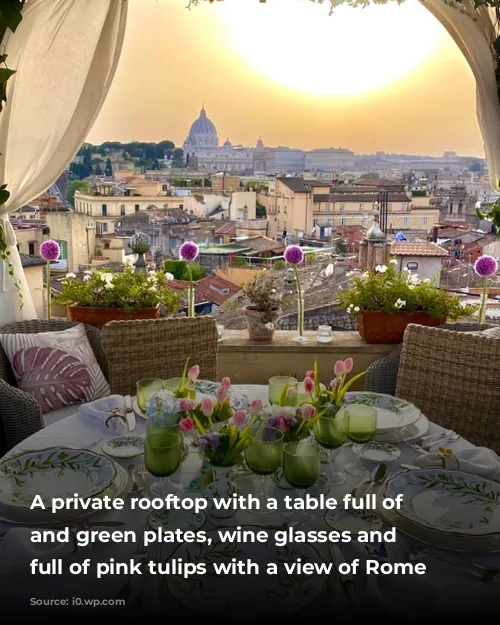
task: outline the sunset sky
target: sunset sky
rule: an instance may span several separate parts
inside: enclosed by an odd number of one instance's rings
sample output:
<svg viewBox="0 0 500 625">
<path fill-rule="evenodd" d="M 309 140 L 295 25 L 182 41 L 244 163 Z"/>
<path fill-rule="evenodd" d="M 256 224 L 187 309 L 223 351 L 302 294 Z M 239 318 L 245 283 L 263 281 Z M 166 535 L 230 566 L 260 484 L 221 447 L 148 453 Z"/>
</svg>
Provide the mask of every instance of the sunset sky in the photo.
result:
<svg viewBox="0 0 500 625">
<path fill-rule="evenodd" d="M 228 137 L 235 144 L 255 145 L 260 135 L 268 146 L 286 145 L 306 149 L 342 146 L 363 154 L 379 151 L 440 155 L 447 149 L 465 155 L 483 156 L 482 142 L 475 114 L 475 84 L 468 66 L 444 28 L 415 0 L 407 0 L 402 6 L 392 3 L 367 9 L 339 8 L 333 17 L 328 17 L 328 2 L 319 6 L 304 0 L 270 0 L 264 5 L 255 0 L 227 0 L 187 10 L 188 0 L 131 0 L 126 38 L 120 64 L 110 94 L 88 140 L 97 144 L 107 140 L 173 141 L 181 145 L 203 102 L 209 117 L 216 125 L 221 143 Z"/>
</svg>

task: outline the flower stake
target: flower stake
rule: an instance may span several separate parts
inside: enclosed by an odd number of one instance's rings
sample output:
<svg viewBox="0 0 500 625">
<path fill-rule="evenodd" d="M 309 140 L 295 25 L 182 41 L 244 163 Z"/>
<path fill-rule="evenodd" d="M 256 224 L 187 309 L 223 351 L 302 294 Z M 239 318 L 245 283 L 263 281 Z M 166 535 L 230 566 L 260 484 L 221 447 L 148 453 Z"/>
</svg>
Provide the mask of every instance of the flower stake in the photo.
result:
<svg viewBox="0 0 500 625">
<path fill-rule="evenodd" d="M 195 317 L 195 295 L 193 286 L 192 271 L 191 263 L 196 259 L 199 253 L 199 248 L 194 242 L 186 241 L 180 246 L 179 255 L 180 259 L 186 262 L 188 270 L 189 276 L 188 305 L 188 317 Z"/>
<path fill-rule="evenodd" d="M 51 276 L 50 267 L 51 263 L 58 260 L 61 252 L 59 244 L 53 240 L 45 240 L 40 246 L 40 255 L 46 262 L 46 315 L 47 319 L 51 319 Z"/>
<path fill-rule="evenodd" d="M 298 335 L 292 340 L 299 342 L 308 342 L 308 339 L 304 335 L 304 304 L 298 269 L 298 265 L 302 264 L 304 260 L 304 252 L 298 245 L 291 245 L 286 248 L 284 255 L 285 261 L 293 266 L 295 274 L 296 282 L 298 304 L 297 321 L 297 325 Z"/>
<path fill-rule="evenodd" d="M 483 286 L 483 290 L 479 312 L 479 323 L 483 324 L 485 322 L 487 306 L 488 292 L 488 278 L 496 274 L 498 270 L 498 262 L 492 256 L 484 255 L 477 259 L 474 265 L 474 270 L 477 275 L 482 278 Z"/>
</svg>

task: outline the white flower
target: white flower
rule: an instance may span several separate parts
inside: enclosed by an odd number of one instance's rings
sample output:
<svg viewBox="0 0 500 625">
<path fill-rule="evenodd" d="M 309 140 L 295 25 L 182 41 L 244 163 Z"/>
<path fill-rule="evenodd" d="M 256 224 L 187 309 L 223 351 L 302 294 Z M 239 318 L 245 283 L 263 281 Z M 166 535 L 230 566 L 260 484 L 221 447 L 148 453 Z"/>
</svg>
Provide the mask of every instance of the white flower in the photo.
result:
<svg viewBox="0 0 500 625">
<path fill-rule="evenodd" d="M 85 281 L 89 281 L 91 280 L 91 276 L 90 274 L 86 274 L 85 276 L 84 274 L 83 280 Z"/>
<path fill-rule="evenodd" d="M 271 292 L 272 293 L 276 293 L 276 289 L 272 289 Z"/>
<path fill-rule="evenodd" d="M 378 265 L 375 267 L 375 271 L 379 273 L 385 273 L 387 270 L 387 266 L 385 265 Z"/>
<path fill-rule="evenodd" d="M 395 259 L 391 259 L 390 261 L 390 265 L 391 264 L 395 266 L 399 265 L 398 264 L 398 261 Z"/>
<path fill-rule="evenodd" d="M 90 275 L 92 274 L 92 270 L 85 270 L 83 273 L 86 275 Z"/>
<path fill-rule="evenodd" d="M 406 301 L 399 298 L 398 299 L 394 304 L 394 307 L 400 309 L 406 305 Z"/>
<path fill-rule="evenodd" d="M 68 278 L 76 278 L 76 274 L 71 272 L 69 273 L 67 273 L 65 277 Z"/>
<path fill-rule="evenodd" d="M 410 274 L 408 277 L 407 282 L 410 284 L 415 285 L 419 285 L 420 283 L 420 279 L 418 275 L 419 274 Z"/>
<path fill-rule="evenodd" d="M 351 306 L 350 304 L 346 310 L 348 314 L 349 312 L 349 315 L 354 308 L 355 307 L 351 304 Z"/>
<path fill-rule="evenodd" d="M 426 277 L 423 281 L 424 284 L 429 284 L 431 283 L 431 279 L 427 278 Z"/>
<path fill-rule="evenodd" d="M 156 276 L 156 271 L 154 270 L 149 270 L 148 273 L 149 276 L 154 276 L 152 277 Z"/>
<path fill-rule="evenodd" d="M 415 287 L 415 285 L 413 284 L 409 284 L 408 286 L 409 290 L 413 290 Z"/>
<path fill-rule="evenodd" d="M 106 284 L 110 284 L 112 283 L 114 279 L 114 275 L 110 273 L 104 273 L 100 275 Z"/>
<path fill-rule="evenodd" d="M 359 306 L 355 306 L 354 308 L 354 312 L 360 312 L 360 308 Z"/>
<path fill-rule="evenodd" d="M 334 266 L 331 262 L 326 268 L 325 270 L 325 274 L 328 278 L 329 277 L 333 274 L 334 270 Z"/>
<path fill-rule="evenodd" d="M 274 324 L 271 322 L 269 322 L 265 324 L 265 329 L 269 331 L 273 331 L 275 328 L 274 329 Z"/>
<path fill-rule="evenodd" d="M 364 280 L 369 278 L 370 277 L 370 273 L 367 271 L 366 271 L 362 274 L 361 274 L 360 278 Z"/>
</svg>

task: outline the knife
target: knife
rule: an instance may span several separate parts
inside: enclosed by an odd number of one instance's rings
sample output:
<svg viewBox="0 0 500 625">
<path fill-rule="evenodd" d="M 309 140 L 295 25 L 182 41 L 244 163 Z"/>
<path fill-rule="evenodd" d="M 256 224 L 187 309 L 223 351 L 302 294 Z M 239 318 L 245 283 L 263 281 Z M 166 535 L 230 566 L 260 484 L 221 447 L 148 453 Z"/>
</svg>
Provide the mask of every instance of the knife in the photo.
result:
<svg viewBox="0 0 500 625">
<path fill-rule="evenodd" d="M 136 416 L 133 410 L 131 396 L 126 394 L 125 398 L 126 410 L 126 417 L 128 429 L 129 432 L 133 432 L 136 427 Z"/>
<path fill-rule="evenodd" d="M 355 580 L 352 573 L 340 573 L 339 566 L 346 563 L 346 561 L 339 547 L 335 544 L 330 542 L 329 547 L 330 555 L 349 602 L 354 611 L 359 614 L 362 612 L 362 608 L 359 602 L 355 588 Z"/>
</svg>

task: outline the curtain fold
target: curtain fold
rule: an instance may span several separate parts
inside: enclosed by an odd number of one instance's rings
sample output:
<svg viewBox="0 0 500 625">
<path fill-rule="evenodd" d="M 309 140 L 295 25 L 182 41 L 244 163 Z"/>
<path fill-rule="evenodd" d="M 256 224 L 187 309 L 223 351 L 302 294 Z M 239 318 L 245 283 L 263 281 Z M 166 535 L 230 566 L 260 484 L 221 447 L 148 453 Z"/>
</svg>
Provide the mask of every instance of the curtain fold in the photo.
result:
<svg viewBox="0 0 500 625">
<path fill-rule="evenodd" d="M 2 42 L 8 55 L 8 65 L 18 71 L 7 83 L 7 102 L 0 116 L 0 184 L 7 184 L 10 197 L 6 204 L 0 206 L 0 223 L 5 229 L 16 277 L 20 281 L 24 303 L 22 310 L 14 280 L 8 274 L 6 265 L 0 261 L 0 325 L 11 321 L 36 318 L 36 314 L 17 250 L 14 230 L 8 220 L 8 214 L 34 199 L 51 186 L 66 168 L 84 141 L 103 105 L 116 71 L 124 39 L 128 4 L 125 0 L 29 0 L 23 10 L 23 19 L 15 34 L 8 31 Z"/>
<path fill-rule="evenodd" d="M 492 49 L 492 43 L 497 37 L 499 33 L 495 10 L 487 7 L 480 7 L 477 11 L 472 0 L 464 0 L 460 8 L 447 4 L 442 0 L 419 0 L 440 22 L 444 26 L 462 52 L 472 71 L 476 81 L 476 97 L 477 117 L 482 135 L 492 188 L 500 191 L 500 107 Z"/>
</svg>

